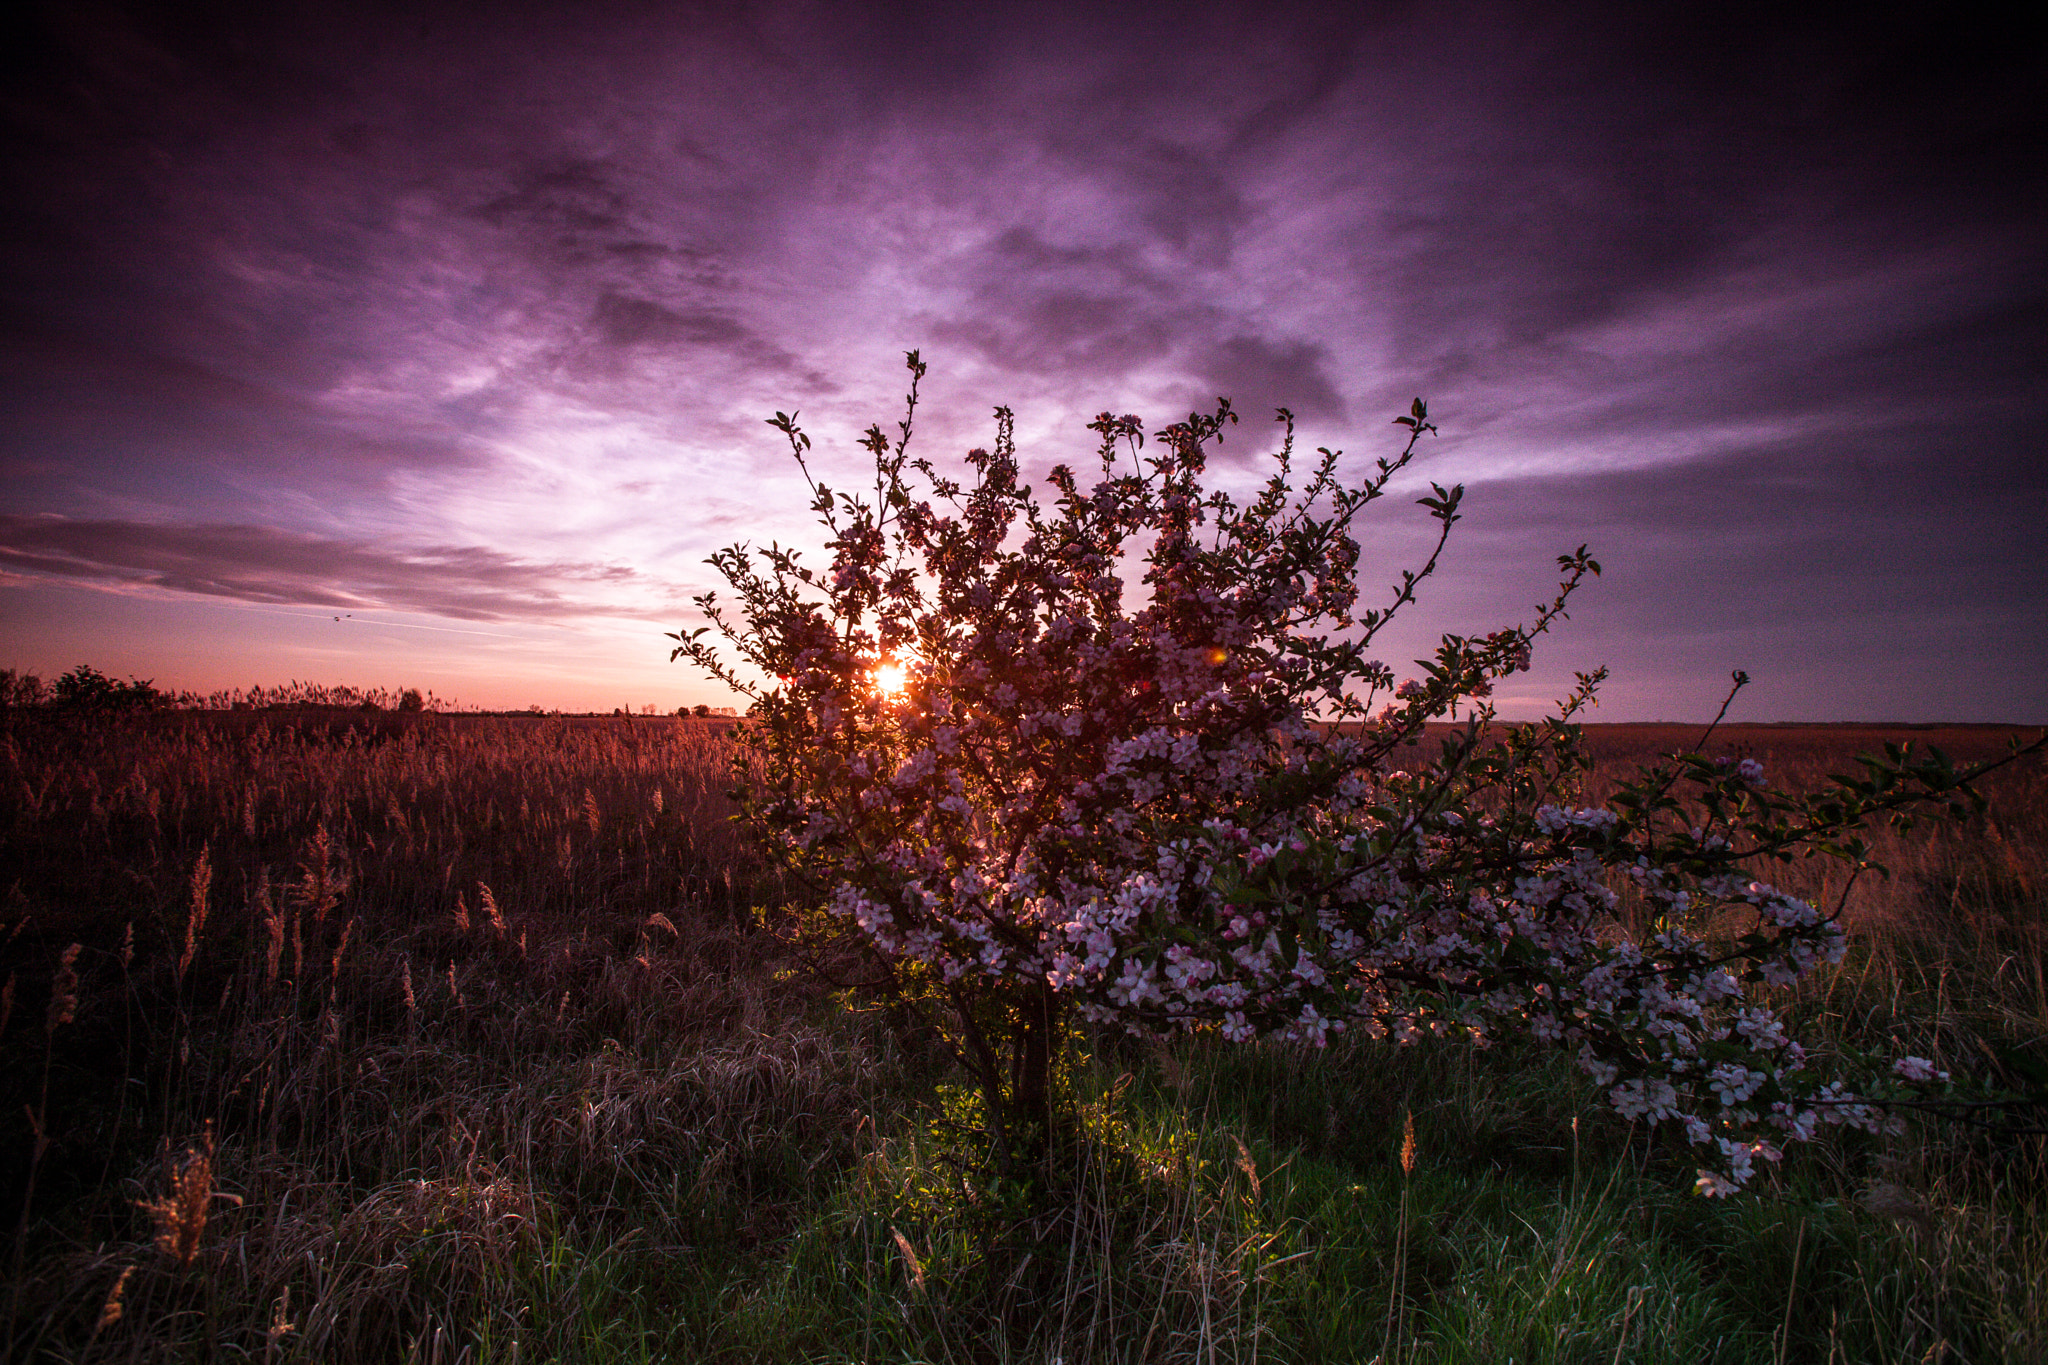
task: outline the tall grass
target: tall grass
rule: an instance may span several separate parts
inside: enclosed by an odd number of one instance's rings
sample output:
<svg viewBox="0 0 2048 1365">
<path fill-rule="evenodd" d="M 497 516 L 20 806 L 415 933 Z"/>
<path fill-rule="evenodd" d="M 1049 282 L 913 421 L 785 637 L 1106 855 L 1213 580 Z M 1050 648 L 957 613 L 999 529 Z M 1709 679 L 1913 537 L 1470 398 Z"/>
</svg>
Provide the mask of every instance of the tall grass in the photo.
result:
<svg viewBox="0 0 2048 1365">
<path fill-rule="evenodd" d="M 1760 1196 L 1706 1203 L 1672 1155 L 1602 1110 L 1571 1067 L 1539 1052 L 1434 1040 L 1401 1052 L 1074 1038 L 1082 1138 L 1066 1156 L 1057 1200 L 1025 1199 L 976 1166 L 971 1105 L 932 1056 L 835 992 L 777 933 L 785 888 L 747 864 L 726 814 L 727 731 L 720 723 L 240 712 L 95 721 L 15 714 L 0 740 L 0 1227 L 13 1229 L 3 1353 L 17 1360 L 1539 1361 L 2038 1360 L 2048 1349 L 2048 1162 L 2039 1137 L 1992 1136 L 1917 1120 L 1883 1139 L 1849 1134 L 1795 1155 Z M 2048 775 L 2038 764 L 2002 776 L 1995 815 L 1969 828 L 1883 832 L 1875 850 L 1893 874 L 1848 888 L 1857 948 L 1844 967 L 1799 988 L 1808 1031 L 1844 1052 L 1889 1042 L 2022 1089 L 2048 1038 L 2042 975 Z M 1847 761 L 1855 737 L 1757 729 L 1724 736 L 1792 785 Z M 1689 741 L 1615 728 L 1596 743 L 1651 752 Z M 1798 867 L 1818 894 L 1843 890 L 1822 867 Z"/>
</svg>

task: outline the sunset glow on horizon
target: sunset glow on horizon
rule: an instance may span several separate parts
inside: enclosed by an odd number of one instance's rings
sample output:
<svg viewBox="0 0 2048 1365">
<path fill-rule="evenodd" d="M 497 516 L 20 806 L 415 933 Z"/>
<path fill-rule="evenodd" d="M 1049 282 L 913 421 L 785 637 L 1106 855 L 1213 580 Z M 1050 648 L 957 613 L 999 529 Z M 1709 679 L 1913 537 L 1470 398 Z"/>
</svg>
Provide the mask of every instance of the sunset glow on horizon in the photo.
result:
<svg viewBox="0 0 2048 1365">
<path fill-rule="evenodd" d="M 78 663 L 196 693 L 290 681 L 427 690 L 479 707 L 610 711 L 742 701 L 670 656 L 664 632 L 696 629 L 716 548 L 782 543 L 825 562 L 807 480 L 765 418 L 801 409 L 814 478 L 853 491 L 872 481 L 859 433 L 900 421 L 904 351 L 929 360 L 913 448 L 952 474 L 1010 406 L 1025 477 L 1089 463 L 1096 412 L 1138 412 L 1152 431 L 1226 395 L 1239 414 L 1209 472 L 1235 495 L 1255 494 L 1287 406 L 1305 451 L 1339 448 L 1354 479 L 1400 449 L 1388 421 L 1421 394 L 1443 432 L 1362 523 L 1364 603 L 1383 602 L 1429 551 L 1428 484 L 1469 486 L 1443 565 L 1378 651 L 1401 677 L 1442 632 L 1481 634 L 1526 618 L 1554 587 L 1556 556 L 1588 542 L 1606 569 L 1496 700 L 1508 716 L 1536 715 L 1596 665 L 1613 670 L 1594 721 L 1709 717 L 1735 667 L 1756 677 L 1736 719 L 2048 722 L 2048 405 L 2041 140 L 2031 110 L 2038 62 L 2017 38 L 1889 11 L 1845 33 L 1818 19 L 1636 5 L 1324 7 L 1035 7 L 596 6 L 519 12 L 465 4 L 163 7 L 38 9 L 8 43 L 0 389 L 0 666 L 53 677 Z M 1968 66 L 1925 62 L 1932 47 L 1972 52 Z"/>
</svg>

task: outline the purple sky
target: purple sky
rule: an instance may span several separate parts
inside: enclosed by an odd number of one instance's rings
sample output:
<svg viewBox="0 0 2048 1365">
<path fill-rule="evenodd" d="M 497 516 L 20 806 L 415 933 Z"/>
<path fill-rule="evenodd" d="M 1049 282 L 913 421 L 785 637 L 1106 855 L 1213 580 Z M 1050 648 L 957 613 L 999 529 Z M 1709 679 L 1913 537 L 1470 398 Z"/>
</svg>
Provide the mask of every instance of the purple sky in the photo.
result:
<svg viewBox="0 0 2048 1365">
<path fill-rule="evenodd" d="M 1528 615 L 1560 553 L 1588 541 L 1607 569 L 1506 702 L 1524 713 L 1599 662 L 1614 670 L 1598 719 L 1705 718 L 1737 666 L 1756 676 L 1739 718 L 2048 721 L 2048 265 L 2038 44 L 1954 9 L 1865 7 L 1852 27 L 1680 5 L 1275 7 L 572 5 L 181 5 L 24 5 L 0 42 L 0 664 L 52 675 L 78 662 L 195 690 L 288 680 L 422 687 L 478 705 L 601 708 L 730 700 L 666 654 L 714 548 L 737 539 L 814 543 L 801 482 L 763 417 L 799 408 L 834 483 L 858 468 L 857 432 L 896 417 L 906 348 L 932 362 L 919 441 L 936 458 L 988 440 L 993 405 L 1013 406 L 1029 471 L 1085 456 L 1096 411 L 1137 411 L 1157 427 L 1224 393 L 1242 414 L 1219 472 L 1248 480 L 1275 404 L 1361 464 L 1398 448 L 1390 418 L 1421 393 L 1441 427 L 1416 477 L 1470 486 L 1446 567 L 1385 657 L 1399 666 L 1440 631 L 1483 632 Z M 1427 523 L 1404 498 L 1375 508 L 1366 563 L 1382 577 L 1408 562 Z"/>
</svg>

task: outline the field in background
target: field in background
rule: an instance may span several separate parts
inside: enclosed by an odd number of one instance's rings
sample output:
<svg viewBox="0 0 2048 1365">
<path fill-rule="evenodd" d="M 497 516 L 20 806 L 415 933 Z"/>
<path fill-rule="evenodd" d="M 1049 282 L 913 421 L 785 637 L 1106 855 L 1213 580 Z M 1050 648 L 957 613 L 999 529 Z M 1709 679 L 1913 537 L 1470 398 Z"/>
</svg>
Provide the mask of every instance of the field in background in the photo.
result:
<svg viewBox="0 0 2048 1365">
<path fill-rule="evenodd" d="M 1109 1036 L 1079 1040 L 1086 1140 L 1061 1212 L 1032 1214 L 970 1177 L 963 1100 L 928 1045 L 849 1005 L 780 936 L 785 889 L 749 869 L 726 815 L 728 727 L 716 721 L 511 719 L 308 711 L 0 719 L 0 1210 L 10 1240 L 2 1357 L 26 1360 L 797 1360 L 2030 1361 L 2048 1350 L 2048 1160 L 2041 1141 L 1918 1122 L 1883 1140 L 1850 1134 L 1795 1153 L 1757 1196 L 1714 1204 L 1689 1195 L 1690 1169 L 1598 1107 L 1569 1066 L 1512 1047 L 1156 1048 Z M 1809 1032 L 1844 1048 L 1896 1045 L 2018 1090 L 2048 1067 L 2048 769 L 2037 756 L 1995 778 L 1990 819 L 1872 836 L 1892 875 L 1849 888 L 1853 955 L 1794 1001 Z M 1996 755 L 2015 731 L 1729 726 L 1707 748 L 1765 761 L 1772 782 L 1798 788 L 1890 739 L 1937 743 L 1959 758 Z M 1595 796 L 1616 766 L 1693 743 L 1696 727 L 1591 726 Z M 1773 878 L 1833 899 L 1841 876 L 1798 865 Z"/>
</svg>

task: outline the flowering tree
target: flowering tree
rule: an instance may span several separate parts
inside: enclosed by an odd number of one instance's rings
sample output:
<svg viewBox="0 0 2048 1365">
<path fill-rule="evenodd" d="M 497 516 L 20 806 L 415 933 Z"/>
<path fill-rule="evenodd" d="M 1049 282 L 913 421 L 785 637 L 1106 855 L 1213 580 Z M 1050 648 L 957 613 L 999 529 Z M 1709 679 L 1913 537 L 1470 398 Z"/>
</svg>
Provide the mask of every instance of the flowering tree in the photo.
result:
<svg viewBox="0 0 2048 1365">
<path fill-rule="evenodd" d="M 1862 861 L 1851 831 L 1871 814 L 1967 797 L 1966 775 L 1903 755 L 1817 798 L 1773 792 L 1758 766 L 1687 757 L 1640 777 L 1603 808 L 1573 804 L 1583 760 L 1573 719 L 1605 673 L 1586 674 L 1550 720 L 1499 724 L 1486 700 L 1495 681 L 1519 670 L 1596 564 L 1584 547 L 1561 558 L 1558 590 L 1527 622 L 1476 639 L 1449 635 L 1406 682 L 1371 656 L 1374 639 L 1435 568 L 1464 491 L 1436 486 L 1419 502 L 1438 526 L 1434 550 L 1375 603 L 1360 601 L 1355 525 L 1435 429 L 1418 399 L 1400 452 L 1351 485 L 1328 449 L 1298 478 L 1290 414 L 1271 478 L 1248 503 L 1204 488 L 1205 453 L 1237 418 L 1226 402 L 1146 438 L 1136 417 L 1099 416 L 1095 479 L 1055 467 L 1049 507 L 1020 481 L 1009 410 L 997 409 L 994 449 L 970 451 L 965 483 L 907 454 L 923 364 L 912 351 L 906 412 L 894 438 L 872 427 L 873 493 L 854 497 L 811 479 L 808 438 L 789 414 L 773 418 L 812 485 L 830 562 L 815 569 L 794 549 L 729 547 L 711 560 L 738 595 L 738 612 L 698 599 L 712 625 L 676 638 L 676 651 L 753 699 L 746 820 L 864 946 L 889 990 L 930 1011 L 983 1095 L 997 1153 L 1027 1159 L 1057 1125 L 1059 1041 L 1071 1015 L 1149 1032 L 1213 1030 L 1234 1041 L 1276 1035 L 1319 1044 L 1344 1029 L 1404 1042 L 1429 1031 L 1530 1035 L 1569 1050 L 1625 1116 L 1675 1127 L 1702 1154 L 1701 1189 L 1724 1194 L 1824 1122 L 1878 1123 L 1867 1101 L 1822 1078 L 1760 993 L 1844 952 L 1836 917 L 1754 878 L 1756 862 L 1818 852 Z M 1459 722 L 1403 770 L 1395 757 L 1463 706 Z M 761 685 L 704 637 L 715 632 L 773 683 Z M 1924 1061 L 1903 1059 L 1902 1078 L 1935 1079 Z"/>
</svg>

